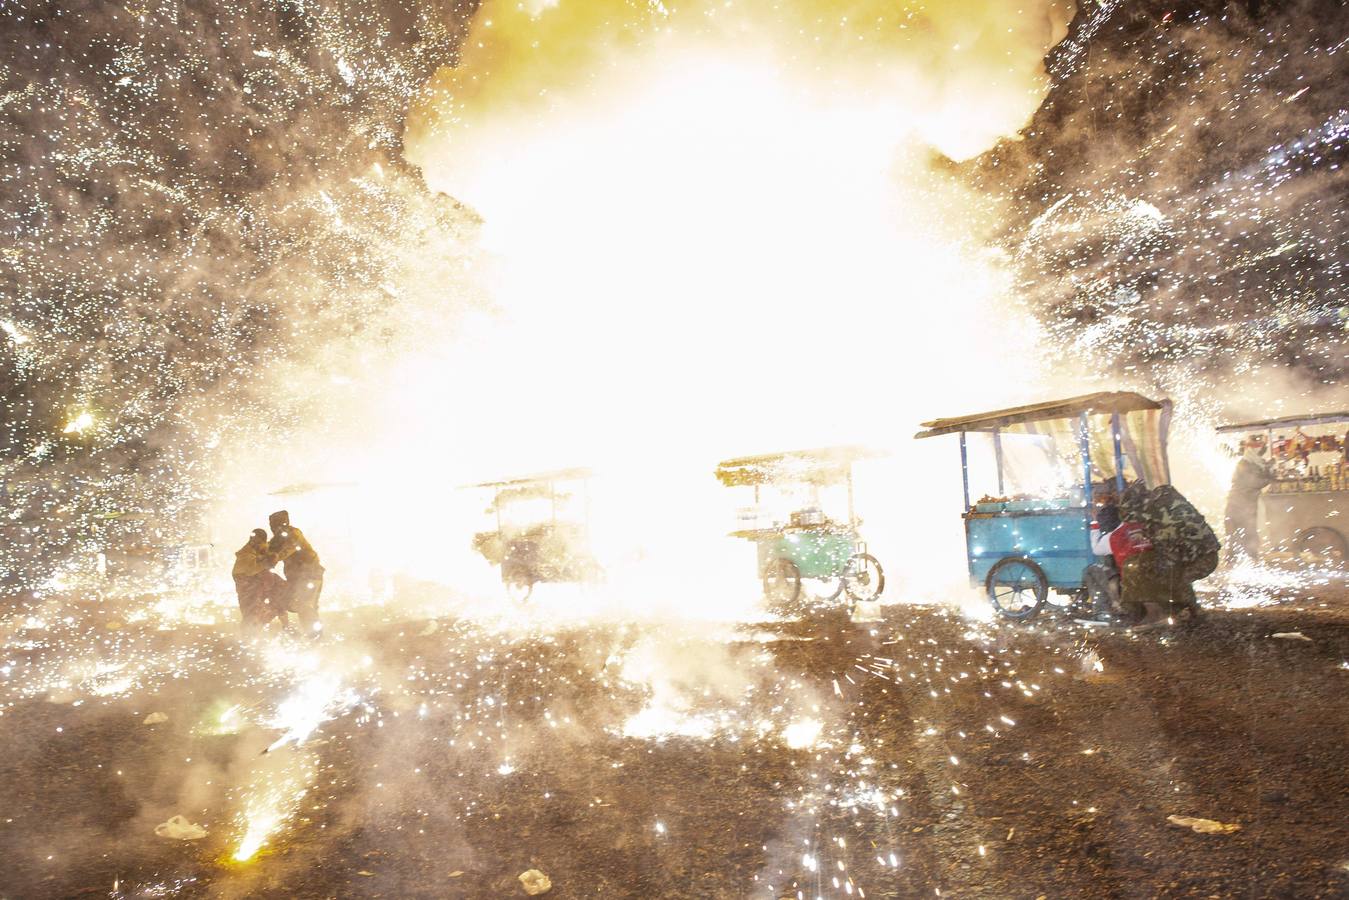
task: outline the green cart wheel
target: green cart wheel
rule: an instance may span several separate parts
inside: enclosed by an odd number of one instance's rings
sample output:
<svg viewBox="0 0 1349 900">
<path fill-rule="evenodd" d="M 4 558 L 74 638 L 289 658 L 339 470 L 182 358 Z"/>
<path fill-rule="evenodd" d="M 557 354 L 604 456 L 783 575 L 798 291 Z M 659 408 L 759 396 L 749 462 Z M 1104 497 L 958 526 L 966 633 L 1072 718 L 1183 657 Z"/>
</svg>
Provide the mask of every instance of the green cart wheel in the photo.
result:
<svg viewBox="0 0 1349 900">
<path fill-rule="evenodd" d="M 801 612 L 799 602 L 802 595 L 801 575 L 798 567 L 790 560 L 783 558 L 776 558 L 768 563 L 763 576 L 764 595 L 774 611 L 783 614 L 797 614 Z"/>
<path fill-rule="evenodd" d="M 883 569 L 877 559 L 866 552 L 855 555 L 848 559 L 842 579 L 844 589 L 849 597 L 856 602 L 864 602 L 876 600 L 884 590 L 885 580 Z"/>
<path fill-rule="evenodd" d="M 845 588 L 843 578 L 839 577 L 835 579 L 818 578 L 814 579 L 803 579 L 803 592 L 808 600 L 816 604 L 831 604 L 843 594 Z"/>
</svg>

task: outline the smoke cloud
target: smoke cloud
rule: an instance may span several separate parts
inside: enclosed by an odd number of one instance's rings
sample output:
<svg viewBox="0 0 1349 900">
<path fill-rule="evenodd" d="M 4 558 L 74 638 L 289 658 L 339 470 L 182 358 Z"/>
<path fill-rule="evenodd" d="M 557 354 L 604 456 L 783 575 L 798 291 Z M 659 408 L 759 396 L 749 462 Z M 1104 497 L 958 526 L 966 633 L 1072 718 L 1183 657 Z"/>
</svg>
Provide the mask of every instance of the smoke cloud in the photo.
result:
<svg viewBox="0 0 1349 900">
<path fill-rule="evenodd" d="M 998 2 L 829 3 L 798 0 L 786 3 L 751 2 L 731 5 L 703 2 L 633 4 L 615 1 L 510 3 L 490 1 L 482 4 L 456 64 L 440 68 L 408 123 L 408 142 L 412 158 L 441 172 L 446 165 L 441 152 L 453 157 L 451 169 L 470 164 L 486 147 L 473 133 L 505 124 L 550 123 L 584 108 L 651 64 L 693 70 L 708 64 L 693 48 L 733 60 L 771 54 L 778 79 L 819 84 L 824 99 L 836 100 L 841 93 L 861 95 L 880 115 L 889 115 L 920 140 L 954 159 L 967 159 L 1021 128 L 1042 101 L 1047 84 L 1043 57 L 1066 33 L 1074 3 L 1039 0 L 1013 12 Z M 701 99 L 711 102 L 716 92 L 710 89 Z"/>
<path fill-rule="evenodd" d="M 1217 423 L 1344 408 L 1345 319 L 1344 226 L 1346 138 L 1342 93 L 1321 88 L 1342 78 L 1345 52 L 1340 5 L 1313 1 L 1288 3 L 1102 3 L 1081 12 L 1067 37 L 1047 58 L 1054 86 L 1019 143 L 1004 143 L 968 167 L 974 183 L 1010 199 L 1001 242 L 1016 264 L 1017 288 L 1046 328 L 1046 340 L 1114 382 L 1174 399 L 1179 417 L 1171 461 L 1178 485 L 1201 501 L 1211 521 L 1219 522 L 1232 462 L 1211 431 Z"/>
<path fill-rule="evenodd" d="M 152 1 L 133 5 L 10 4 L 0 11 L 0 105 L 5 151 L 0 174 L 0 228 L 6 245 L 0 264 L 0 385 L 5 403 L 2 475 L 7 513 L 0 570 L 6 592 L 31 595 L 51 590 L 49 580 L 90 566 L 99 549 L 111 558 L 203 539 L 204 500 L 214 494 L 225 447 L 271 439 L 314 411 L 296 400 L 294 367 L 281 379 L 275 371 L 317 348 L 380 332 L 384 275 L 431 230 L 445 229 L 448 215 L 399 159 L 398 129 L 408 97 L 457 42 L 455 18 L 437 5 L 392 2 L 351 17 L 333 5 L 281 3 L 183 4 Z"/>
<path fill-rule="evenodd" d="M 368 368 L 343 412 L 318 437 L 343 451 L 297 458 L 311 479 L 366 484 L 361 516 L 410 523 L 388 547 L 402 568 L 451 568 L 465 582 L 469 561 L 444 557 L 447 535 L 468 534 L 453 485 L 567 465 L 592 465 L 649 501 L 623 505 L 626 544 L 610 556 L 642 556 L 655 547 L 701 547 L 697 533 L 724 543 L 730 503 L 709 476 L 718 458 L 750 452 L 859 441 L 900 449 L 913 470 L 912 424 L 927 415 L 1020 399 L 1040 381 L 1036 325 L 1014 299 L 1007 263 L 983 243 L 999 215 L 997 205 L 959 185 L 942 159 L 977 154 L 1024 123 L 1045 91 L 1043 53 L 1063 32 L 1063 7 L 1043 4 L 1012 18 L 998 4 L 912 6 L 900 14 L 864 4 L 852 9 L 574 4 L 536 7 L 489 4 L 479 10 L 455 65 L 438 70 L 410 114 L 403 140 L 430 187 L 462 200 L 482 222 L 449 303 L 467 289 L 488 299 L 480 315 L 441 335 L 440 346 L 401 354 L 393 366 Z M 682 501 L 680 533 L 665 501 L 677 493 Z M 418 541 L 434 521 L 440 550 Z"/>
</svg>

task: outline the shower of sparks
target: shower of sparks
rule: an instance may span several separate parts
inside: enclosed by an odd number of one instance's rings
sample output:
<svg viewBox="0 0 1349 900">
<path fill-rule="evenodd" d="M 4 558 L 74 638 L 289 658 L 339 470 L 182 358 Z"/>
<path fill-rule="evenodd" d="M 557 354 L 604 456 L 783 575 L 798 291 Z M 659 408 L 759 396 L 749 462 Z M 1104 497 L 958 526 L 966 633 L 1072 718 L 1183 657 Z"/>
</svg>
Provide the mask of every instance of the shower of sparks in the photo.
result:
<svg viewBox="0 0 1349 900">
<path fill-rule="evenodd" d="M 878 212 L 865 277 L 813 253 L 808 308 L 738 306 L 705 286 L 730 281 L 735 298 L 771 294 L 741 256 L 681 266 L 678 310 L 706 293 L 717 349 L 688 358 L 711 334 L 657 330 L 614 362 L 559 339 L 636 329 L 642 307 L 589 307 L 507 267 L 512 232 L 427 183 L 405 158 L 404 111 L 435 96 L 436 71 L 463 56 L 470 15 L 419 2 L 400 8 L 148 0 L 32 12 L 22 4 L 0 8 L 9 53 L 0 87 L 7 155 L 0 165 L 0 380 L 6 401 L 0 483 L 0 718 L 42 710 L 58 736 L 91 709 L 167 735 L 181 719 L 145 719 L 185 683 L 202 692 L 182 702 L 182 732 L 201 744 L 249 746 L 246 760 L 203 762 L 219 832 L 238 842 L 219 858 L 257 865 L 345 796 L 402 788 L 390 805 L 424 818 L 419 766 L 343 757 L 375 734 L 415 735 L 450 772 L 434 801 L 457 826 L 493 816 L 482 784 L 541 786 L 542 756 L 604 749 L 604 766 L 629 766 L 623 750 L 782 755 L 770 816 L 784 824 L 747 896 L 855 897 L 913 865 L 900 840 L 929 825 L 913 813 L 919 801 L 944 822 L 961 822 L 980 799 L 973 775 L 988 758 L 1032 764 L 1031 734 L 1063 694 L 1121 678 L 1120 646 L 1172 638 L 1102 634 L 1060 622 L 1009 629 L 978 592 L 942 589 L 921 630 L 877 622 L 839 670 L 806 676 L 780 647 L 801 636 L 703 628 L 741 588 L 680 567 L 671 608 L 687 614 L 675 624 L 623 624 L 586 614 L 595 595 L 641 606 L 644 593 L 536 594 L 528 605 L 474 609 L 479 587 L 452 553 L 470 540 L 435 494 L 456 452 L 491 459 L 523 443 L 547 448 L 566 428 L 494 445 L 494 426 L 566 412 L 575 369 L 634 389 L 628 409 L 676 407 L 628 376 L 665 350 L 685 368 L 761 376 L 752 361 L 840 370 L 891 366 L 892 336 L 913 336 L 953 396 L 974 400 L 995 387 L 974 365 L 1037 379 L 1026 360 L 992 360 L 976 351 L 1042 326 L 1056 357 L 1110 378 L 1163 389 L 1178 401 L 1178 430 L 1215 520 L 1232 461 L 1210 434 L 1229 398 L 1273 415 L 1314 406 L 1348 372 L 1344 165 L 1349 159 L 1349 117 L 1336 81 L 1349 48 L 1338 24 L 1294 12 L 1251 19 L 1235 10 L 1152 16 L 1116 0 L 1087 3 L 1046 62 L 1050 96 L 1021 136 L 985 152 L 967 113 L 945 142 L 934 137 L 953 112 L 926 110 L 925 136 L 965 161 L 937 167 L 979 198 L 934 203 L 947 216 L 992 209 L 1003 226 L 991 242 L 964 235 L 950 271 L 989 273 L 996 307 L 970 307 L 947 332 L 928 263 L 941 242 L 902 248 Z M 685 167 L 658 128 L 670 110 L 656 104 L 643 138 L 669 155 L 618 154 L 626 166 L 537 218 L 551 264 L 571 263 L 564 237 L 587 242 L 597 209 L 633 212 L 598 224 L 617 243 L 612 268 L 691 235 L 720 234 L 774 264 L 801 234 L 836 235 L 846 264 L 853 219 L 820 199 L 892 184 L 894 122 L 863 102 L 837 116 L 790 92 L 790 65 L 740 69 L 655 81 L 661 104 L 746 136 L 751 169 L 790 177 L 749 188 L 733 166 Z M 333 578 L 322 612 L 337 624 L 316 644 L 279 634 L 238 638 L 228 555 L 272 506 L 309 504 Z M 1237 564 L 1209 581 L 1205 605 L 1242 615 L 1341 582 L 1341 574 L 1301 560 L 1295 565 Z M 552 315 L 536 342 L 506 343 L 461 379 L 403 364 L 456 338 L 467 348 L 517 314 L 492 289 L 511 280 Z M 385 519 L 362 488 L 284 481 L 383 439 L 396 451 L 361 474 L 420 513 L 415 527 Z M 374 646 L 361 633 L 372 620 L 389 630 L 413 559 L 436 614 L 465 609 Z M 995 866 L 1021 821 L 994 835 L 946 831 L 943 847 L 968 866 Z M 786 213 L 740 220 L 679 199 L 708 182 Z M 533 216 L 544 208 L 520 167 L 488 168 L 482 184 Z M 423 389 L 446 384 L 466 394 L 487 389 L 481 420 L 424 401 Z M 676 846 L 697 830 L 661 808 L 640 819 L 643 835 Z M 912 547 L 895 557 L 889 600 L 933 574 Z M 875 738 L 876 722 L 893 713 L 915 749 L 903 760 Z M 540 145 L 592 176 L 593 149 L 550 137 Z M 843 344 L 812 350 L 831 307 L 849 308 Z M 1248 398 L 1219 397 L 1213 385 L 1263 372 L 1268 391 Z M 879 179 L 852 181 L 834 157 L 855 146 Z M 188 876 L 136 884 L 136 896 L 171 896 L 199 881 Z M 656 39 L 676 32 L 679 4 L 652 3 Z M 977 328 L 969 311 L 1012 314 L 1006 336 Z M 700 131 L 675 128 L 689 159 L 707 150 Z M 777 170 L 755 141 L 801 150 Z M 382 432 L 408 422 L 438 438 L 416 443 Z M 692 528 L 670 521 L 651 544 L 669 547 Z M 1109 745 L 1068 749 L 1083 764 L 1109 758 Z M 838 180 L 793 180 L 821 159 Z M 317 426 L 366 409 L 334 439 Z M 903 474 L 906 491 L 933 481 L 916 464 Z M 563 95 L 564 84 L 527 86 L 529 97 Z M 534 20 L 569 0 L 520 6 Z M 807 403 L 811 434 L 834 421 Z M 873 309 L 845 307 L 878 283 Z M 549 349 L 564 366 L 530 368 Z M 908 419 L 876 426 L 908 438 Z M 610 799 L 586 796 L 587 811 L 609 810 Z M 857 406 L 878 384 L 852 384 Z M 921 799 L 903 776 L 923 771 Z M 938 514 L 909 500 L 915 519 Z"/>
<path fill-rule="evenodd" d="M 273 727 L 285 730 L 268 748 L 268 753 L 291 743 L 300 745 L 325 721 L 354 706 L 359 698 L 349 689 L 344 690 L 337 676 L 320 674 L 307 679 L 294 694 L 282 702 L 275 715 L 267 723 Z"/>
<path fill-rule="evenodd" d="M 293 816 L 306 796 L 315 774 L 313 763 L 308 759 L 297 756 L 278 765 L 267 765 L 258 769 L 254 776 L 255 782 L 243 804 L 241 818 L 244 830 L 232 857 L 237 862 L 247 862 L 266 846 L 285 822 Z"/>
<path fill-rule="evenodd" d="M 1310 13 L 1248 18 L 1234 11 L 1188 13 L 1174 20 L 1129 15 L 1127 3 L 1100 3 L 1051 57 L 1049 69 L 1072 87 L 1043 108 L 1047 122 L 1084 94 L 1101 100 L 1077 106 L 1056 128 L 1033 126 L 1027 138 L 1038 172 L 1024 190 L 1029 227 L 1014 231 L 1015 251 L 1027 276 L 1021 287 L 1051 314 L 1052 330 L 1064 344 L 1142 377 L 1153 377 L 1203 404 L 1197 390 L 1218 370 L 1247 373 L 1265 366 L 1290 366 L 1310 384 L 1333 381 L 1345 368 L 1345 326 L 1349 316 L 1343 260 L 1346 254 L 1342 167 L 1349 155 L 1349 124 L 1340 93 L 1311 87 L 1348 52 L 1340 29 Z M 1111 27 L 1116 33 L 1108 53 L 1085 54 L 1087 44 Z M 1116 136 L 1109 152 L 1094 151 L 1104 133 Z M 1130 123 L 1145 115 L 1145 129 Z"/>
<path fill-rule="evenodd" d="M 250 860 L 263 845 L 268 837 L 281 820 L 282 816 L 277 810 L 260 804 L 250 807 L 245 814 L 247 829 L 233 857 L 236 861 L 243 862 Z"/>
</svg>

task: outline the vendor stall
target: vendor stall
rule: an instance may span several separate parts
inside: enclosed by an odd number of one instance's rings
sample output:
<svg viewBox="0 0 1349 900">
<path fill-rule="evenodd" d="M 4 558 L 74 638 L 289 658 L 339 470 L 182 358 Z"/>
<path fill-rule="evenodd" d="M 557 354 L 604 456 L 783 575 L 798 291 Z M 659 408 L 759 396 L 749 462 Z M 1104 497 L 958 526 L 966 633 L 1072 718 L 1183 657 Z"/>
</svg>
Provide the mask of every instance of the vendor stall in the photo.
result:
<svg viewBox="0 0 1349 900">
<path fill-rule="evenodd" d="M 715 475 L 726 487 L 753 490 L 753 505 L 740 509 L 741 527 L 730 535 L 756 543 L 759 574 L 767 600 L 781 613 L 797 614 L 806 610 L 811 599 L 827 604 L 846 594 L 852 601 L 874 601 L 884 589 L 883 569 L 861 538 L 854 503 L 853 463 L 877 455 L 858 447 L 834 447 L 729 459 L 719 464 Z M 830 499 L 835 507 L 842 505 L 845 518 L 831 518 L 823 508 Z M 803 580 L 810 582 L 811 590 L 803 590 Z"/>
<path fill-rule="evenodd" d="M 490 562 L 500 567 L 502 581 L 509 591 L 526 599 L 537 583 L 591 583 L 599 580 L 601 571 L 590 547 L 588 482 L 593 473 L 585 469 L 568 469 L 505 480 L 475 484 L 469 488 L 491 491 L 491 499 L 485 512 L 492 517 L 494 527 L 476 534 L 472 546 Z"/>
<path fill-rule="evenodd" d="M 1121 494 L 1126 482 L 1141 479 L 1150 487 L 1169 481 L 1166 442 L 1170 419 L 1170 401 L 1156 401 L 1131 392 L 1102 392 L 1067 399 L 926 422 L 917 439 L 958 433 L 962 468 L 963 501 L 968 567 L 972 583 L 983 586 L 993 607 L 1006 618 L 1022 620 L 1035 616 L 1048 600 L 1050 590 L 1071 598 L 1081 598 L 1083 570 L 1095 560 L 1091 547 L 1092 525 L 1099 500 Z M 983 436 L 996 476 L 996 492 L 971 503 L 971 435 Z M 1009 485 L 1009 475 L 1017 475 L 1015 485 Z"/>
<path fill-rule="evenodd" d="M 1218 426 L 1218 433 L 1240 438 L 1241 444 L 1263 446 L 1273 480 L 1260 497 L 1259 531 L 1262 551 L 1277 558 L 1309 560 L 1341 568 L 1349 557 L 1349 463 L 1349 411 L 1275 418 Z"/>
</svg>

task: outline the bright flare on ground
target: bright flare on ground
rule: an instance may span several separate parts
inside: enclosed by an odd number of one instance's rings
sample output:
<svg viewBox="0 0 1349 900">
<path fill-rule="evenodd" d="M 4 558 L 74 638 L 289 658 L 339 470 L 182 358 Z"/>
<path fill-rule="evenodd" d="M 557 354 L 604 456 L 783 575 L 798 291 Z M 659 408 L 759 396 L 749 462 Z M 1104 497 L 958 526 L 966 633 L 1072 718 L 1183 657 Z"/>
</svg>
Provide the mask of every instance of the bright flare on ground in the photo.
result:
<svg viewBox="0 0 1349 900">
<path fill-rule="evenodd" d="M 94 425 L 94 418 L 91 413 L 86 411 L 80 413 L 76 417 L 66 424 L 62 431 L 63 434 L 82 434 Z"/>
</svg>

